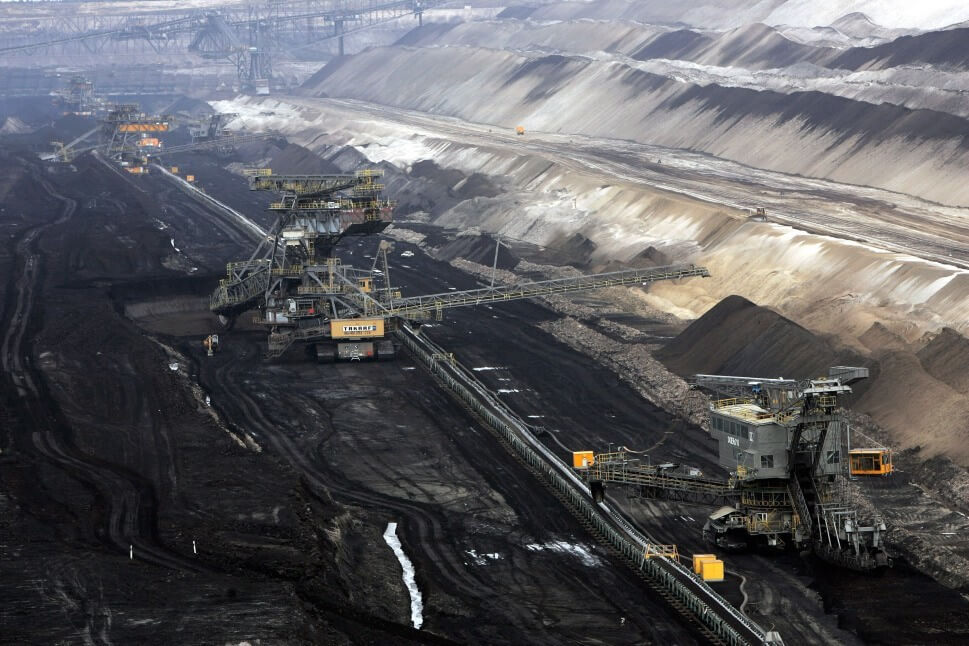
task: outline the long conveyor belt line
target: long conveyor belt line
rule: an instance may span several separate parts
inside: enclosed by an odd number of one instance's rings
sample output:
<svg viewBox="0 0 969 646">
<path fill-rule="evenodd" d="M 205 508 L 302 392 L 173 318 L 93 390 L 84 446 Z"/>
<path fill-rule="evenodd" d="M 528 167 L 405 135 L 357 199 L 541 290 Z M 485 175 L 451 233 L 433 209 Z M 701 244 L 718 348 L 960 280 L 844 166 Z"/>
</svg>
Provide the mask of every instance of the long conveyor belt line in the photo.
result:
<svg viewBox="0 0 969 646">
<path fill-rule="evenodd" d="M 742 613 L 680 563 L 666 558 L 647 558 L 648 549 L 656 544 L 605 503 L 594 503 L 581 480 L 556 456 L 528 432 L 526 424 L 500 401 L 469 371 L 454 360 L 440 360 L 451 355 L 405 325 L 397 331 L 398 337 L 415 357 L 456 396 L 491 427 L 518 458 L 531 467 L 563 502 L 592 528 L 597 535 L 627 561 L 633 563 L 654 587 L 664 591 L 673 606 L 702 627 L 705 634 L 718 642 L 729 645 L 760 644 L 778 645 L 783 643 L 779 635 L 765 630 Z"/>
</svg>

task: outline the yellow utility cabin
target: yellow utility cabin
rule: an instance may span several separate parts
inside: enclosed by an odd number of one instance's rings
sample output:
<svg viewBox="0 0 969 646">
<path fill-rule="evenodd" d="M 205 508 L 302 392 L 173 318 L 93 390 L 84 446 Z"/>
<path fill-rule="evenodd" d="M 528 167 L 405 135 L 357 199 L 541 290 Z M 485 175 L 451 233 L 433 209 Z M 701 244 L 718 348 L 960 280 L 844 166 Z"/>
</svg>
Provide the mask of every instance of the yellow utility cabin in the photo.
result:
<svg viewBox="0 0 969 646">
<path fill-rule="evenodd" d="M 195 181 L 195 176 L 193 175 L 186 175 L 185 180 L 186 178 L 186 181 L 191 183 Z"/>
<path fill-rule="evenodd" d="M 174 174 L 176 174 L 180 171 L 179 170 L 177 166 L 174 166 L 170 167 L 170 172 Z"/>
<path fill-rule="evenodd" d="M 849 454 L 850 475 L 891 475 L 893 471 L 892 453 L 890 449 L 881 448 L 855 449 L 851 449 Z"/>
<path fill-rule="evenodd" d="M 573 454 L 573 468 L 587 468 L 591 466 L 595 463 L 595 460 L 593 451 L 575 451 Z"/>
<path fill-rule="evenodd" d="M 519 135 L 523 135 L 525 134 L 525 130 L 523 126 L 517 126 L 516 129 L 516 134 Z"/>
</svg>

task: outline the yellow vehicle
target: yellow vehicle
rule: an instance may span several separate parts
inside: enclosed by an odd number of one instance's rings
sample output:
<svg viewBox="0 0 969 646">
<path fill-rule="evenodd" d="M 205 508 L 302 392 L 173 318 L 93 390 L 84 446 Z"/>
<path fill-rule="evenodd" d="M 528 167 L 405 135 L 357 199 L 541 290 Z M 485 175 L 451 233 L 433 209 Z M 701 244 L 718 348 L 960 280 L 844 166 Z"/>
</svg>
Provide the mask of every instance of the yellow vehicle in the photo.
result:
<svg viewBox="0 0 969 646">
<path fill-rule="evenodd" d="M 516 134 L 519 135 L 524 135 L 525 131 L 524 127 L 520 125 L 516 127 Z"/>
<path fill-rule="evenodd" d="M 892 453 L 890 449 L 884 448 L 869 448 L 865 449 L 851 449 L 849 453 L 849 461 L 850 473 L 852 476 L 859 475 L 891 475 L 893 471 Z"/>
</svg>

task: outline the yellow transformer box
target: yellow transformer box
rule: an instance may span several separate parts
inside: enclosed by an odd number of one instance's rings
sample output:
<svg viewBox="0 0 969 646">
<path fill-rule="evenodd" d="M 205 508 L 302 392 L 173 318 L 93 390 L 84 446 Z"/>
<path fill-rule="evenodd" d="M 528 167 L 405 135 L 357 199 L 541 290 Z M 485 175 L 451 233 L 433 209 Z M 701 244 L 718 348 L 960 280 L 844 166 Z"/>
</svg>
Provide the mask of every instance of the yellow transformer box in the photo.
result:
<svg viewBox="0 0 969 646">
<path fill-rule="evenodd" d="M 723 561 L 716 559 L 711 560 L 707 560 L 702 563 L 702 567 L 701 576 L 704 581 L 711 582 L 722 582 L 724 579 L 724 565 Z"/>
<path fill-rule="evenodd" d="M 384 319 L 337 319 L 330 321 L 330 327 L 331 337 L 335 339 L 378 338 L 384 336 L 385 331 Z"/>
<path fill-rule="evenodd" d="M 693 569 L 696 574 L 702 574 L 702 564 L 707 561 L 711 561 L 716 560 L 716 555 L 712 554 L 694 554 L 693 557 Z"/>
<path fill-rule="evenodd" d="M 587 468 L 591 466 L 595 463 L 595 460 L 593 451 L 575 451 L 573 454 L 573 468 Z"/>
</svg>

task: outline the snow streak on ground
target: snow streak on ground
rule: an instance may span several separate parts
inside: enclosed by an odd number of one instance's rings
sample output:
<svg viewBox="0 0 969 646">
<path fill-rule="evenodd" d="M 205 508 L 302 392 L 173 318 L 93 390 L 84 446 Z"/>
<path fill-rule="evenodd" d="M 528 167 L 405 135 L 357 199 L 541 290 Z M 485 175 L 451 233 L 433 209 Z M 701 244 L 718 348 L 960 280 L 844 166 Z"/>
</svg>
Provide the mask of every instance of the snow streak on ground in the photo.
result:
<svg viewBox="0 0 969 646">
<path fill-rule="evenodd" d="M 579 544 L 569 543 L 565 541 L 551 541 L 541 544 L 530 544 L 525 546 L 528 550 L 537 552 L 546 550 L 554 552 L 571 554 L 579 558 L 584 565 L 592 567 L 602 565 L 602 560 L 591 552 L 587 546 Z"/>
<path fill-rule="evenodd" d="M 403 581 L 408 590 L 411 600 L 411 618 L 414 628 L 420 629 L 423 623 L 422 613 L 423 609 L 422 597 L 416 583 L 414 566 L 403 550 L 401 543 L 396 534 L 397 523 L 390 521 L 383 536 L 384 540 L 392 549 L 401 565 L 403 572 Z"/>
</svg>

